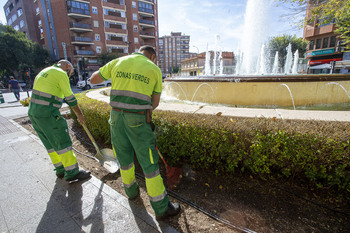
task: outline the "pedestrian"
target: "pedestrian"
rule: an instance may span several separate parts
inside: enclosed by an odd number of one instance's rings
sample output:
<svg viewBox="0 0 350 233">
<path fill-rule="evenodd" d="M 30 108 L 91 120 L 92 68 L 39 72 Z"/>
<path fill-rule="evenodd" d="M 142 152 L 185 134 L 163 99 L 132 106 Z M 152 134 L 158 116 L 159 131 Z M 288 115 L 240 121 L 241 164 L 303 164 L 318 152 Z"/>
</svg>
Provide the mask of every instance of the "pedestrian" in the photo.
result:
<svg viewBox="0 0 350 233">
<path fill-rule="evenodd" d="M 18 81 L 12 76 L 10 78 L 8 87 L 10 92 L 12 91 L 14 94 L 18 102 L 20 99 L 20 91 L 22 91 L 22 89 Z"/>
<path fill-rule="evenodd" d="M 137 53 L 118 58 L 111 61 L 92 74 L 90 81 L 94 85 L 111 79 L 111 84 L 110 104 L 112 108 L 109 121 L 111 129 L 111 137 L 113 148 L 121 166 L 120 171 L 125 191 L 130 200 L 136 199 L 139 195 L 139 186 L 135 178 L 134 151 L 143 170 L 146 182 L 146 186 L 150 201 L 152 207 L 158 220 L 171 216 L 177 215 L 181 209 L 178 203 L 171 204 L 160 174 L 158 162 L 159 157 L 156 145 L 156 136 L 154 131 L 151 126 L 151 111 L 155 109 L 159 104 L 162 87 L 162 75 L 160 69 L 154 64 L 156 60 L 156 53 L 153 47 L 149 46 L 142 46 Z"/>
<path fill-rule="evenodd" d="M 72 149 L 72 142 L 68 130 L 67 122 L 61 115 L 59 110 L 62 105 L 63 99 L 73 110 L 77 117 L 80 124 L 85 124 L 85 118 L 71 89 L 69 81 L 69 77 L 73 72 L 73 66 L 68 60 L 61 60 L 56 64 L 43 70 L 35 77 L 28 114 L 34 128 L 45 147 L 55 168 L 56 176 L 67 181 L 78 181 L 87 179 L 91 176 L 89 171 L 79 171 L 79 168 L 76 157 Z"/>
</svg>

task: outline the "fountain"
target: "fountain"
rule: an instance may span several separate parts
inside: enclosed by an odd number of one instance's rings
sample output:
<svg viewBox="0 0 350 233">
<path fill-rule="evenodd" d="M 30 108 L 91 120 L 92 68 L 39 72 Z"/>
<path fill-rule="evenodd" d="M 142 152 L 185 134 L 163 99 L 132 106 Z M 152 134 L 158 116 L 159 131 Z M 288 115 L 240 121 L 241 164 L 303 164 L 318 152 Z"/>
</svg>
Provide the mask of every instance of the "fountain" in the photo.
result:
<svg viewBox="0 0 350 233">
<path fill-rule="evenodd" d="M 297 74 L 299 55 L 297 50 L 294 54 L 294 60 L 291 43 L 287 48 L 287 55 L 283 72 L 279 66 L 278 53 L 276 53 L 272 67 L 269 67 L 264 61 L 266 57 L 265 43 L 268 37 L 268 29 L 269 9 L 273 0 L 248 0 L 245 17 L 244 28 L 240 52 L 235 54 L 236 67 L 235 74 L 231 75 L 216 75 L 222 74 L 221 55 L 221 49 L 219 45 L 220 37 L 216 36 L 216 48 L 212 57 L 214 69 L 211 69 L 210 62 L 210 53 L 207 48 L 205 67 L 205 75 L 193 77 L 171 77 L 164 80 L 164 90 L 162 96 L 172 96 L 179 100 L 233 106 L 274 108 L 278 107 L 285 107 L 293 109 L 318 106 L 344 104 L 348 104 L 347 109 L 349 109 L 350 103 L 350 75 L 346 74 L 319 75 Z M 175 82 L 178 85 L 168 85 Z"/>
</svg>

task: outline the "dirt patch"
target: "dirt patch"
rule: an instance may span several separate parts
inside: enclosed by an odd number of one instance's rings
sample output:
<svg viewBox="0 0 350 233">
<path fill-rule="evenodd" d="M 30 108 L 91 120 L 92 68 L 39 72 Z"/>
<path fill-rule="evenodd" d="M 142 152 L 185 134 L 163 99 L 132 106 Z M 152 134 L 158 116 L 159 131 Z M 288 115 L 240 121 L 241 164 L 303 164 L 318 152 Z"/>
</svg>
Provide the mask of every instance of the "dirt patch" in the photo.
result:
<svg viewBox="0 0 350 233">
<path fill-rule="evenodd" d="M 180 202 L 182 206 L 182 211 L 180 215 L 165 221 L 181 232 L 248 232 L 252 231 L 259 232 L 350 232 L 350 205 L 349 198 L 345 199 L 338 196 L 330 190 L 314 190 L 303 184 L 290 182 L 274 181 L 262 181 L 251 176 L 244 176 L 237 174 L 232 177 L 215 177 L 211 171 L 192 170 L 190 166 L 183 166 L 183 179 L 175 190 L 169 192 L 172 201 Z M 94 156 L 95 150 L 84 131 L 69 119 L 69 115 L 65 115 L 70 129 L 73 146 L 80 166 L 90 171 L 99 179 L 123 195 L 125 195 L 121 180 L 120 173 L 110 174 L 97 162 L 88 156 Z M 141 198 L 134 200 L 138 205 L 143 206 L 151 213 L 153 213 L 146 191 L 145 184 L 142 178 L 142 171 L 135 159 L 138 182 L 140 184 Z M 25 128 L 35 134 L 27 117 L 15 120 Z M 161 172 L 164 179 L 166 178 L 164 165 L 160 164 Z M 101 149 L 112 146 L 99 144 Z M 182 201 L 176 200 L 173 196 L 178 196 Z"/>
</svg>

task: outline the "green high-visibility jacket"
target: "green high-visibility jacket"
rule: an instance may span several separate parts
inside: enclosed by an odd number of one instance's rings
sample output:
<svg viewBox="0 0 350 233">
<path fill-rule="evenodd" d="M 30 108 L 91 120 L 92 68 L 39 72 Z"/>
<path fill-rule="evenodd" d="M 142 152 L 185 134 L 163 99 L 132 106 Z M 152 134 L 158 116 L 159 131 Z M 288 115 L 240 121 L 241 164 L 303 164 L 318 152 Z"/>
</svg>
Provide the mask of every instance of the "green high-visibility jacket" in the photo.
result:
<svg viewBox="0 0 350 233">
<path fill-rule="evenodd" d="M 40 117 L 49 117 L 53 115 L 59 114 L 59 109 L 62 105 L 64 99 L 67 104 L 72 107 L 77 105 L 77 100 L 74 95 L 71 89 L 70 85 L 69 78 L 66 72 L 56 65 L 43 69 L 36 77 L 34 83 L 33 90 L 31 98 L 31 102 L 29 106 L 28 114 L 33 116 Z"/>
</svg>

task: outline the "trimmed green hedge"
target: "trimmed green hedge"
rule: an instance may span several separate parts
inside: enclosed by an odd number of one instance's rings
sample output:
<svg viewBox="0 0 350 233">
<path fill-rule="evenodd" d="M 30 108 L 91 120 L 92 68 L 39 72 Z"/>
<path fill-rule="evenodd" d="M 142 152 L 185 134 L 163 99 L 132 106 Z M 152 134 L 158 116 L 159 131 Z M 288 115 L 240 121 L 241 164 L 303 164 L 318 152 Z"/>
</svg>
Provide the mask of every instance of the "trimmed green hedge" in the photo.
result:
<svg viewBox="0 0 350 233">
<path fill-rule="evenodd" d="M 153 114 L 153 120 L 156 126 L 158 146 L 170 165 L 178 166 L 188 164 L 197 169 L 204 169 L 217 175 L 232 175 L 237 172 L 242 172 L 266 179 L 297 179 L 303 182 L 307 182 L 318 187 L 329 187 L 343 191 L 350 192 L 350 144 L 349 140 L 350 124 L 342 122 L 329 122 L 315 121 L 281 120 L 262 118 L 244 118 L 197 114 L 190 114 L 156 110 Z M 94 136 L 100 138 L 105 142 L 110 143 L 108 119 L 110 108 L 108 104 L 87 98 L 85 94 L 77 95 L 80 105 L 86 117 L 87 124 Z"/>
</svg>

